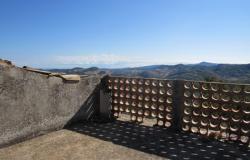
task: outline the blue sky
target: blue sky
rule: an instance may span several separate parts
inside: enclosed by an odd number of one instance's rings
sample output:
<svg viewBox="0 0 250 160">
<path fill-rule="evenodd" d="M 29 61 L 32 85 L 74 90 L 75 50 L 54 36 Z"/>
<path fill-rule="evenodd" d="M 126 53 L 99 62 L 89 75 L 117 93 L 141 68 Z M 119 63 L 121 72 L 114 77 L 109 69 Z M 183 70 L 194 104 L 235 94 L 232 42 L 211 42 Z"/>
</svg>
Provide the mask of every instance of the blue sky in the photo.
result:
<svg viewBox="0 0 250 160">
<path fill-rule="evenodd" d="M 0 58 L 11 60 L 19 66 L 26 65 L 35 67 L 52 68 L 68 68 L 77 66 L 88 67 L 92 66 L 107 67 L 115 67 L 138 66 L 156 64 L 197 63 L 201 61 L 206 61 L 220 63 L 250 63 L 250 0 L 0 0 Z"/>
</svg>

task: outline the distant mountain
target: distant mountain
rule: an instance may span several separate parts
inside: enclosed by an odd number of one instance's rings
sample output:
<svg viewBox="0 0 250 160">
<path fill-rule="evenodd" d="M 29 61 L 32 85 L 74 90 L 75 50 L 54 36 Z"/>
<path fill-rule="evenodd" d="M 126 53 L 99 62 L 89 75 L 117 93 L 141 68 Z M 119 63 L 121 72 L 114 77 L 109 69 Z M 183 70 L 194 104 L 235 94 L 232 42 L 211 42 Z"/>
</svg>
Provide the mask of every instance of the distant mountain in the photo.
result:
<svg viewBox="0 0 250 160">
<path fill-rule="evenodd" d="M 204 62 L 199 63 L 191 65 L 187 64 L 187 65 L 182 64 L 174 65 L 155 65 L 139 67 L 130 68 L 114 69 L 105 69 L 94 67 L 88 68 L 84 68 L 62 69 L 63 70 L 58 69 L 54 69 L 49 71 L 58 72 L 68 73 L 75 74 L 88 74 L 86 75 L 95 74 L 102 74 L 100 75 L 108 74 L 118 76 L 140 77 L 147 78 L 177 79 L 189 80 L 208 81 L 226 82 L 241 83 L 250 83 L 250 64 L 243 64 L 239 65 L 235 64 L 220 64 Z"/>
<path fill-rule="evenodd" d="M 217 63 L 203 62 L 201 62 L 195 65 L 202 66 L 207 66 L 208 67 L 215 66 L 219 65 Z"/>
</svg>

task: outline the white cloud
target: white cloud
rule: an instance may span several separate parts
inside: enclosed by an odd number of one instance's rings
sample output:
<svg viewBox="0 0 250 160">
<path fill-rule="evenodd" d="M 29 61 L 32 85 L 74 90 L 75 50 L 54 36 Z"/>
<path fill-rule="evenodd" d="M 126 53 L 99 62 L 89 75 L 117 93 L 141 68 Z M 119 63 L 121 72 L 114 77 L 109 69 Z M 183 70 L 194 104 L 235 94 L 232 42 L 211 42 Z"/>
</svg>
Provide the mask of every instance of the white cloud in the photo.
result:
<svg viewBox="0 0 250 160">
<path fill-rule="evenodd" d="M 127 56 L 111 54 L 102 54 L 98 55 L 93 55 L 73 56 L 60 56 L 56 57 L 56 60 L 59 64 L 64 65 L 76 65 L 95 66 L 99 66 L 118 67 L 131 67 L 147 65 L 164 64 L 170 64 L 164 59 L 159 59 L 145 58 L 133 56 Z"/>
</svg>

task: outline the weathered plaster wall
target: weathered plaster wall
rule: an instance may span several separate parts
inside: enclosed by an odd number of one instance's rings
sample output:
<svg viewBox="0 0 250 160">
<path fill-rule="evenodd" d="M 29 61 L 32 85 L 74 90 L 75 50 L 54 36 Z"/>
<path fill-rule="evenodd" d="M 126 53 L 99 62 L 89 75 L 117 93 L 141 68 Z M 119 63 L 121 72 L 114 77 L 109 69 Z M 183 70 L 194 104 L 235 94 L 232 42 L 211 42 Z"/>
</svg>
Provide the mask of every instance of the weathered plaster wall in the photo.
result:
<svg viewBox="0 0 250 160">
<path fill-rule="evenodd" d="M 87 119 L 90 114 L 93 113 L 93 107 L 97 105 L 95 90 L 96 92 L 100 81 L 100 77 L 92 76 L 81 78 L 80 82 L 76 83 L 63 82 L 62 78 L 52 77 L 48 77 L 45 75 L 32 72 L 12 66 L 0 66 L 0 147 L 12 143 L 16 142 L 54 130 L 63 128 L 69 121 L 73 120 Z"/>
</svg>

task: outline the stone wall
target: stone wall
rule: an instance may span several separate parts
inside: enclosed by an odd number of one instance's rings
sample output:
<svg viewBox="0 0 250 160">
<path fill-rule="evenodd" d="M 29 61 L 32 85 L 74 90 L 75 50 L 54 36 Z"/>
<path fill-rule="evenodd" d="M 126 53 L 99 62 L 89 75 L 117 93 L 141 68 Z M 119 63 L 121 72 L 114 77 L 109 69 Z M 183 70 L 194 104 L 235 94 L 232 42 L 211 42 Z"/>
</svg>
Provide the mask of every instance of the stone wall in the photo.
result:
<svg viewBox="0 0 250 160">
<path fill-rule="evenodd" d="M 55 130 L 60 129 L 70 122 L 76 120 L 84 120 L 89 118 L 93 113 L 98 103 L 98 88 L 100 81 L 100 77 L 96 76 L 92 76 L 82 77 L 79 82 L 64 82 L 61 78 L 55 77 L 49 77 L 46 75 L 32 72 L 13 66 L 0 65 L 0 147 L 42 134 Z"/>
</svg>

